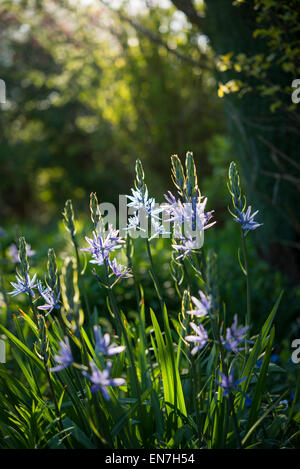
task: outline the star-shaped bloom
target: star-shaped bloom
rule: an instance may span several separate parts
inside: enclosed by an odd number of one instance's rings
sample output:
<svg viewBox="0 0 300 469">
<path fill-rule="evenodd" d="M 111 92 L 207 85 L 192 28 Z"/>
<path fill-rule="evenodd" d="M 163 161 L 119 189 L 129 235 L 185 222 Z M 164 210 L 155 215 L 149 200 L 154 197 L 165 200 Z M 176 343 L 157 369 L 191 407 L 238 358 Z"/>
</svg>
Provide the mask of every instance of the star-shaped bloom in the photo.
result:
<svg viewBox="0 0 300 469">
<path fill-rule="evenodd" d="M 109 258 L 108 262 L 111 269 L 113 275 L 114 275 L 119 279 L 123 278 L 127 278 L 132 277 L 131 269 L 118 263 L 116 259 L 113 259 L 112 262 Z"/>
<path fill-rule="evenodd" d="M 99 326 L 94 326 L 95 345 L 96 351 L 104 355 L 112 356 L 113 355 L 118 354 L 125 350 L 126 346 L 117 346 L 113 344 L 111 344 L 111 339 L 110 334 L 106 333 L 102 336 L 101 330 Z"/>
<path fill-rule="evenodd" d="M 221 371 L 219 376 L 221 381 L 216 381 L 216 382 L 219 386 L 223 388 L 223 394 L 224 396 L 228 395 L 231 391 L 235 390 L 241 382 L 245 380 L 247 378 L 243 378 L 235 381 L 234 378 L 234 373 L 233 369 L 232 369 L 228 377 L 223 373 Z"/>
<path fill-rule="evenodd" d="M 131 201 L 127 205 L 128 207 L 132 207 L 139 212 L 144 211 L 145 215 L 157 218 L 157 215 L 163 210 L 159 207 L 156 207 L 156 202 L 154 198 L 149 198 L 148 194 L 148 190 L 146 187 L 144 190 L 140 189 L 131 189 L 133 195 L 127 195 L 127 198 Z"/>
<path fill-rule="evenodd" d="M 191 354 L 194 355 L 206 345 L 208 340 L 208 336 L 207 332 L 204 327 L 200 324 L 198 326 L 194 323 L 190 323 L 191 328 L 193 329 L 196 334 L 196 335 L 185 336 L 185 340 L 189 342 L 196 344 L 194 348 L 191 350 Z"/>
<path fill-rule="evenodd" d="M 196 197 L 190 202 L 182 202 L 179 198 L 177 201 L 170 191 L 165 197 L 168 203 L 163 205 L 163 210 L 167 212 L 170 216 L 169 222 L 185 224 L 185 235 L 194 233 L 198 231 L 203 231 L 214 225 L 217 222 L 208 223 L 212 217 L 213 211 L 205 212 L 205 208 L 207 203 L 207 198 L 201 201 L 202 197 Z"/>
<path fill-rule="evenodd" d="M 209 312 L 211 308 L 211 298 L 210 296 L 206 296 L 200 289 L 199 292 L 200 299 L 197 298 L 193 296 L 191 298 L 195 306 L 194 310 L 187 311 L 188 314 L 191 314 L 197 317 L 201 317 L 206 316 Z"/>
<path fill-rule="evenodd" d="M 241 224 L 244 231 L 253 230 L 257 229 L 260 225 L 261 227 L 263 225 L 258 223 L 254 220 L 255 215 L 259 212 L 257 211 L 251 214 L 251 206 L 249 206 L 246 212 L 242 212 L 236 208 L 237 213 L 238 215 L 233 219 L 236 221 L 240 223 Z"/>
<path fill-rule="evenodd" d="M 136 210 L 138 210 L 145 207 L 150 199 L 148 199 L 148 190 L 146 187 L 144 190 L 138 189 L 131 189 L 132 195 L 127 195 L 127 197 L 130 201 L 127 205 L 128 207 L 132 207 Z"/>
<path fill-rule="evenodd" d="M 180 244 L 172 244 L 173 249 L 174 249 L 180 253 L 179 255 L 176 259 L 178 260 L 182 258 L 184 259 L 196 251 L 202 246 L 202 242 L 196 237 L 197 238 L 193 238 L 190 236 L 186 237 L 180 236 Z"/>
<path fill-rule="evenodd" d="M 107 387 L 110 386 L 114 387 L 124 385 L 126 381 L 122 378 L 113 378 L 115 379 L 110 378 L 110 374 L 112 365 L 112 361 L 108 361 L 106 367 L 103 371 L 100 371 L 94 362 L 90 362 L 90 367 L 92 371 L 92 375 L 85 371 L 83 371 L 84 376 L 85 376 L 92 382 L 91 391 L 94 392 L 102 391 L 101 392 L 105 400 L 110 400 L 110 396 Z"/>
<path fill-rule="evenodd" d="M 65 341 L 60 341 L 60 346 L 59 353 L 58 353 L 54 355 L 54 359 L 58 364 L 58 365 L 50 369 L 51 372 L 55 372 L 60 371 L 66 368 L 72 364 L 73 360 L 69 339 L 66 335 L 63 340 Z"/>
<path fill-rule="evenodd" d="M 13 291 L 9 292 L 10 295 L 15 296 L 22 293 L 25 293 L 32 296 L 33 297 L 35 297 L 35 292 L 32 290 L 38 286 L 38 283 L 36 283 L 36 274 L 33 275 L 32 279 L 30 279 L 30 277 L 28 273 L 26 274 L 25 278 L 21 276 L 21 275 L 17 273 L 16 276 L 17 283 L 13 282 L 10 282 L 14 289 Z"/>
<path fill-rule="evenodd" d="M 249 328 L 248 326 L 242 327 L 238 327 L 237 323 L 238 319 L 236 314 L 234 317 L 234 321 L 231 327 L 226 329 L 226 338 L 225 340 L 221 337 L 223 345 L 227 350 L 235 352 L 239 352 L 240 351 L 244 349 L 238 346 L 240 345 L 240 344 L 245 342 L 245 335 L 247 331 Z"/>
<path fill-rule="evenodd" d="M 161 235 L 166 235 L 171 233 L 167 231 L 164 226 L 160 221 L 153 219 L 151 220 L 152 232 L 150 239 L 149 237 L 149 241 L 150 241 L 156 237 L 160 236 Z"/>
<path fill-rule="evenodd" d="M 126 228 L 127 231 L 136 230 L 145 231 L 145 229 L 143 228 L 141 228 L 141 223 L 139 213 L 139 211 L 136 211 L 132 216 L 128 218 L 128 224 Z"/>
<path fill-rule="evenodd" d="M 107 259 L 110 253 L 118 249 L 120 249 L 125 242 L 119 235 L 119 230 L 114 230 L 112 226 L 113 225 L 109 225 L 107 234 L 103 233 L 99 233 L 93 232 L 93 238 L 85 238 L 90 247 L 81 249 L 82 251 L 91 253 L 93 259 L 89 262 L 94 264 L 102 265 L 105 259 Z"/>
<path fill-rule="evenodd" d="M 52 309 L 59 309 L 60 291 L 57 295 L 53 290 L 46 289 L 48 288 L 43 289 L 41 282 L 39 282 L 38 289 L 41 296 L 44 300 L 46 304 L 36 307 L 40 310 L 48 311 L 47 312 L 46 316 L 54 310 Z"/>
</svg>

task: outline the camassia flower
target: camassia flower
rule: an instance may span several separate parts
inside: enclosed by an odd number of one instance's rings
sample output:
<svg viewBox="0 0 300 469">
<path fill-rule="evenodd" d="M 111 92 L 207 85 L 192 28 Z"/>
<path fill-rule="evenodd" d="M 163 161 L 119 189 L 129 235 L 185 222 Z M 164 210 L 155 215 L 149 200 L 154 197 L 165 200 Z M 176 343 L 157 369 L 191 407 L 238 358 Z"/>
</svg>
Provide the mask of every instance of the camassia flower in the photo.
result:
<svg viewBox="0 0 300 469">
<path fill-rule="evenodd" d="M 39 292 L 41 296 L 44 300 L 46 304 L 36 307 L 40 310 L 48 311 L 47 312 L 46 316 L 54 310 L 52 309 L 58 309 L 59 307 L 60 293 L 56 295 L 54 291 L 52 290 L 47 289 L 47 288 L 43 290 L 41 284 L 38 285 Z"/>
<path fill-rule="evenodd" d="M 177 256 L 177 260 L 183 258 L 183 259 L 190 255 L 194 252 L 198 250 L 202 245 L 202 243 L 201 239 L 197 238 L 193 238 L 190 236 L 186 237 L 182 236 L 178 236 L 180 241 L 180 244 L 172 244 L 172 248 L 179 252 L 179 256 Z"/>
<path fill-rule="evenodd" d="M 144 209 L 149 206 L 149 202 L 151 205 L 152 199 L 150 198 L 149 200 L 148 195 L 148 190 L 145 186 L 144 190 L 140 189 L 131 189 L 132 195 L 127 195 L 127 197 L 130 201 L 127 205 L 128 207 L 132 207 L 136 210 Z"/>
<path fill-rule="evenodd" d="M 149 237 L 149 241 L 150 241 L 156 237 L 157 237 L 160 235 L 165 235 L 170 234 L 170 232 L 166 230 L 164 226 L 160 221 L 153 219 L 152 218 L 151 223 L 152 231 L 150 239 Z"/>
<path fill-rule="evenodd" d="M 113 378 L 115 379 L 110 378 L 110 374 L 112 365 L 112 361 L 108 361 L 106 367 L 103 371 L 100 371 L 94 362 L 90 362 L 90 367 L 92 371 L 92 375 L 85 371 L 81 372 L 92 382 L 91 391 L 94 392 L 102 391 L 101 392 L 105 400 L 110 400 L 110 396 L 107 387 L 109 386 L 116 387 L 125 384 L 125 380 L 122 378 Z"/>
<path fill-rule="evenodd" d="M 157 215 L 163 210 L 159 207 L 156 207 L 156 203 L 155 198 L 148 196 L 148 190 L 146 186 L 142 189 L 131 189 L 133 195 L 127 195 L 127 198 L 131 201 L 126 205 L 135 209 L 135 215 L 137 216 L 141 214 L 140 212 L 145 212 L 146 216 L 150 216 L 157 219 Z"/>
<path fill-rule="evenodd" d="M 260 226 L 262 226 L 262 224 L 257 223 L 254 219 L 255 215 L 259 212 L 257 211 L 251 214 L 251 206 L 249 206 L 246 212 L 242 212 L 237 208 L 236 207 L 237 216 L 233 217 L 235 218 L 233 219 L 241 224 L 244 231 L 253 230 L 254 230 Z"/>
<path fill-rule="evenodd" d="M 85 238 L 90 247 L 81 249 L 82 251 L 91 253 L 93 259 L 89 262 L 101 265 L 105 262 L 103 261 L 108 258 L 110 253 L 118 249 L 120 249 L 125 242 L 119 235 L 119 230 L 114 230 L 112 226 L 113 225 L 109 225 L 107 234 L 93 232 L 93 239 L 87 237 Z"/>
<path fill-rule="evenodd" d="M 193 355 L 195 354 L 205 346 L 208 340 L 208 336 L 207 332 L 204 327 L 200 324 L 198 326 L 194 323 L 190 323 L 191 328 L 193 329 L 196 334 L 196 335 L 185 336 L 185 340 L 196 345 L 195 346 L 191 351 L 192 356 Z"/>
<path fill-rule="evenodd" d="M 33 297 L 35 297 L 35 292 L 32 290 L 38 286 L 38 283 L 36 283 L 36 274 L 33 275 L 32 279 L 30 279 L 30 277 L 28 273 L 23 277 L 19 274 L 17 272 L 16 277 L 17 283 L 13 282 L 10 282 L 14 289 L 13 291 L 9 292 L 10 295 L 15 296 L 22 293 L 25 293 L 32 296 Z"/>
<path fill-rule="evenodd" d="M 214 225 L 216 221 L 208 223 L 213 215 L 213 211 L 205 212 L 205 208 L 207 203 L 207 197 L 201 203 L 202 197 L 194 197 L 191 202 L 182 202 L 179 198 L 178 201 L 170 191 L 165 197 L 168 203 L 163 205 L 163 210 L 169 214 L 170 218 L 168 221 L 181 224 L 185 222 L 185 231 L 189 231 L 190 234 L 198 230 L 205 230 Z"/>
<path fill-rule="evenodd" d="M 234 378 L 234 373 L 233 369 L 232 369 L 228 377 L 223 373 L 221 371 L 219 376 L 221 381 L 216 381 L 216 382 L 219 386 L 223 388 L 223 394 L 224 396 L 228 395 L 231 391 L 235 390 L 241 382 L 243 382 L 246 378 L 239 379 L 235 381 Z"/>
<path fill-rule="evenodd" d="M 222 340 L 223 345 L 226 349 L 230 351 L 237 352 L 242 350 L 244 349 L 239 347 L 240 344 L 245 342 L 245 335 L 247 331 L 249 328 L 248 326 L 242 327 L 238 327 L 237 323 L 238 319 L 236 314 L 234 317 L 234 321 L 231 327 L 226 329 L 226 339 L 221 338 Z"/>
<path fill-rule="evenodd" d="M 171 246 L 181 254 L 176 259 L 185 258 L 202 247 L 204 240 L 204 231 L 214 225 L 216 222 L 210 222 L 213 215 L 213 211 L 205 212 L 205 208 L 207 203 L 207 199 L 200 196 L 194 196 L 191 200 L 184 202 L 175 198 L 171 192 L 164 196 L 168 203 L 163 205 L 163 211 L 169 215 L 168 221 L 174 224 L 174 238 L 179 240 Z"/>
<path fill-rule="evenodd" d="M 135 214 L 128 218 L 128 224 L 126 228 L 127 231 L 136 230 L 145 231 L 145 229 L 140 227 L 140 220 L 139 213 L 137 212 L 135 212 Z"/>
<path fill-rule="evenodd" d="M 110 334 L 106 333 L 102 336 L 101 330 L 99 326 L 94 326 L 95 345 L 96 351 L 104 355 L 112 356 L 113 355 L 118 354 L 125 350 L 126 346 L 117 346 L 113 344 L 110 344 L 111 340 Z"/>
<path fill-rule="evenodd" d="M 116 259 L 113 259 L 112 262 L 109 258 L 108 262 L 111 269 L 113 275 L 114 275 L 119 279 L 123 278 L 127 278 L 132 277 L 131 270 L 131 269 L 118 263 Z"/>
<path fill-rule="evenodd" d="M 200 289 L 199 292 L 200 299 L 197 298 L 193 296 L 191 298 L 195 306 L 194 310 L 187 311 L 187 313 L 193 315 L 197 317 L 202 317 L 207 315 L 211 307 L 211 298 L 206 296 Z"/>
<path fill-rule="evenodd" d="M 60 346 L 59 353 L 54 355 L 54 360 L 59 364 L 56 366 L 51 368 L 50 370 L 51 372 L 55 372 L 60 371 L 66 368 L 72 364 L 73 360 L 69 339 L 66 335 L 63 340 L 65 341 L 60 341 Z"/>
</svg>

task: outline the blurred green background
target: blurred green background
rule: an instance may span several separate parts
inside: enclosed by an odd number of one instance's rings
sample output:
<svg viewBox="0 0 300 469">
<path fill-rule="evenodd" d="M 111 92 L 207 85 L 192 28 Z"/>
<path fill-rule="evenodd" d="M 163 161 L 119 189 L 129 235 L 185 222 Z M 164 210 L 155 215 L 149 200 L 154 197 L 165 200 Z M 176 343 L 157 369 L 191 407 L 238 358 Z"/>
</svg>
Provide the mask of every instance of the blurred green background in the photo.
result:
<svg viewBox="0 0 300 469">
<path fill-rule="evenodd" d="M 78 229 L 80 236 L 90 231 L 88 203 L 89 193 L 96 190 L 100 201 L 118 202 L 119 194 L 128 194 L 134 178 L 134 163 L 137 157 L 143 161 L 149 191 L 161 201 L 166 190 L 173 189 L 170 176 L 170 155 L 176 153 L 183 157 L 188 149 L 194 152 L 201 191 L 209 199 L 208 210 L 214 209 L 217 225 L 206 234 L 206 246 L 215 248 L 219 256 L 221 293 L 232 315 L 245 311 L 245 287 L 238 263 L 239 230 L 227 210 L 229 199 L 226 186 L 228 164 L 232 160 L 238 161 L 249 204 L 260 210 L 257 219 L 264 224 L 249 240 L 253 281 L 255 287 L 254 306 L 255 321 L 262 321 L 283 287 L 285 293 L 278 322 L 278 335 L 285 340 L 299 336 L 300 228 L 299 206 L 300 176 L 299 141 L 299 105 L 291 102 L 292 82 L 299 75 L 299 1 L 253 0 L 249 1 L 211 0 L 206 2 L 195 0 L 111 0 L 2 0 L 0 7 L 0 78 L 6 82 L 6 103 L 0 105 L 0 224 L 7 235 L 1 238 L 2 255 L 9 259 L 9 247 L 22 232 L 36 252 L 32 259 L 36 269 L 43 270 L 48 247 L 53 246 L 59 254 L 64 252 L 66 244 L 60 220 L 65 200 L 71 198 L 79 220 Z M 154 251 L 169 299 L 175 310 L 177 303 L 169 276 L 170 254 L 159 241 Z M 147 265 L 137 245 L 137 255 L 141 257 L 139 276 L 145 280 L 151 296 L 152 285 L 147 275 Z M 131 295 L 128 289 L 120 287 L 120 299 Z M 91 286 L 90 294 L 101 304 L 101 300 Z M 14 270 L 14 263 L 10 261 L 10 272 Z"/>
</svg>

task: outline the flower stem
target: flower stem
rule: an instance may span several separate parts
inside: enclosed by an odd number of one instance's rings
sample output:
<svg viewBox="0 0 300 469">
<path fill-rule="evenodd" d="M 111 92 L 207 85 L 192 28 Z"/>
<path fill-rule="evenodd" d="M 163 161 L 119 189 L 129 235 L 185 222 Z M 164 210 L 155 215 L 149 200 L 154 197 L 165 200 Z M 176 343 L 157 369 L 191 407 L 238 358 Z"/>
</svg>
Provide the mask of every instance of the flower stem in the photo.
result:
<svg viewBox="0 0 300 469">
<path fill-rule="evenodd" d="M 130 251 L 131 249 L 130 240 L 129 236 L 127 236 L 126 241 L 126 252 L 128 263 L 128 267 L 131 269 L 134 283 L 136 297 L 137 307 L 138 312 L 140 312 L 140 303 L 141 301 L 140 294 L 137 282 L 135 271 Z"/>
<path fill-rule="evenodd" d="M 72 236 L 71 236 L 76 256 L 77 265 L 78 281 L 82 288 L 84 302 L 87 309 L 88 317 L 88 321 L 90 321 L 90 316 L 91 316 L 89 303 L 86 291 L 84 279 L 81 273 L 81 261 L 80 261 L 78 245 L 75 235 L 74 235 Z"/>
<path fill-rule="evenodd" d="M 164 304 L 163 299 L 160 288 L 158 279 L 154 266 L 153 259 L 152 257 L 150 244 L 148 239 L 146 237 L 146 244 L 148 256 L 150 262 L 151 268 L 151 274 L 154 284 L 157 294 L 160 304 L 162 315 L 164 314 Z"/>
<path fill-rule="evenodd" d="M 228 367 L 225 360 L 224 353 L 224 349 L 221 338 L 220 331 L 216 318 L 212 315 L 210 315 L 214 337 L 217 342 L 219 346 L 221 363 L 222 365 L 222 369 L 228 378 L 229 372 Z M 240 449 L 242 449 L 242 442 L 238 423 L 234 405 L 234 401 L 233 396 L 231 390 L 229 392 L 229 400 L 232 414 L 235 431 L 238 444 Z"/>
<path fill-rule="evenodd" d="M 243 253 L 244 257 L 246 274 L 247 290 L 247 308 L 246 325 L 250 327 L 251 323 L 251 285 L 250 281 L 249 268 L 247 250 L 245 236 L 243 229 L 241 227 L 241 234 Z"/>
</svg>

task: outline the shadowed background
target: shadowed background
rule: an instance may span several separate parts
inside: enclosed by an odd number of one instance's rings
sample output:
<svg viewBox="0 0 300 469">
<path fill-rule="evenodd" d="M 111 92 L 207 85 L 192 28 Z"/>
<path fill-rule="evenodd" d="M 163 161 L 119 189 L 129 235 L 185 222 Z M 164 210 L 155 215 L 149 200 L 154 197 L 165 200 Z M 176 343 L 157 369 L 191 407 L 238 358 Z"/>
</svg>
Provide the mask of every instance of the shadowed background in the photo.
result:
<svg viewBox="0 0 300 469">
<path fill-rule="evenodd" d="M 62 250 L 62 237 L 57 227 L 65 200 L 71 198 L 81 221 L 80 229 L 87 232 L 88 198 L 90 191 L 96 191 L 100 200 L 117 203 L 119 194 L 127 194 L 134 178 L 134 161 L 139 157 L 143 162 L 150 191 L 162 202 L 162 194 L 172 187 L 170 176 L 170 155 L 176 153 L 183 157 L 188 149 L 194 152 L 201 191 L 209 198 L 208 209 L 214 209 L 217 226 L 206 236 L 207 242 L 219 252 L 220 265 L 228 281 L 220 287 L 226 300 L 234 300 L 233 312 L 245 307 L 239 293 L 244 287 L 239 279 L 237 260 L 238 231 L 227 211 L 229 200 L 226 187 L 227 168 L 231 159 L 239 162 L 243 186 L 250 205 L 259 210 L 258 221 L 265 225 L 252 236 L 253 259 L 258 251 L 262 261 L 253 266 L 257 310 L 272 305 L 281 287 L 286 290 L 284 315 L 280 320 L 282 334 L 296 334 L 299 291 L 300 222 L 299 217 L 299 107 L 291 102 L 291 82 L 300 73 L 298 60 L 299 52 L 299 15 L 296 1 L 220 1 L 164 0 L 160 1 L 42 0 L 4 1 L 0 5 L 0 78 L 6 82 L 7 100 L 0 108 L 0 156 L 1 174 L 0 197 L 0 224 L 8 234 L 1 241 L 4 254 L 22 231 L 26 234 L 34 248 L 43 255 L 49 244 Z"/>
</svg>

